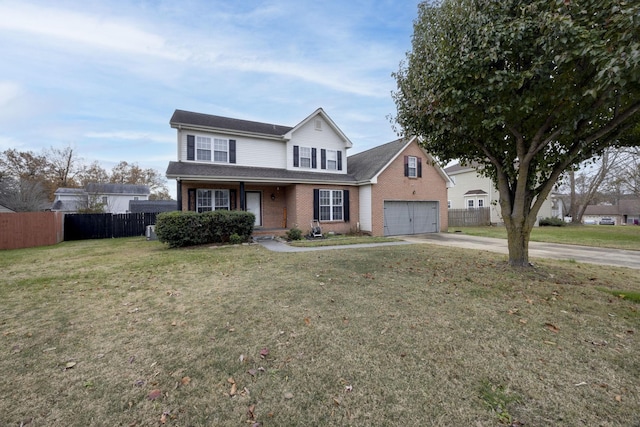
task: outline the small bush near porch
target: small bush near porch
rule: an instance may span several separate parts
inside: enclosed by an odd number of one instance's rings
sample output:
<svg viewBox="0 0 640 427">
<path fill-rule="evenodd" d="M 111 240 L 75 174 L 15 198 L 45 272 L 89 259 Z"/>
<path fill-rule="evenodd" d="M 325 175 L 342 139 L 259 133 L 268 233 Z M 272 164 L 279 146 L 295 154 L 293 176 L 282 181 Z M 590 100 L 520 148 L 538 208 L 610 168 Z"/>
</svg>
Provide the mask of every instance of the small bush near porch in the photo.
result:
<svg viewBox="0 0 640 427">
<path fill-rule="evenodd" d="M 522 271 L 509 268 L 503 255 L 429 245 L 411 245 L 298 253 L 273 253 L 258 245 L 207 247 L 173 250 L 141 238 L 71 241 L 52 247 L 4 251 L 0 260 L 0 328 L 0 425 L 69 426 L 143 426 L 338 425 L 438 426 L 547 425 L 638 425 L 640 401 L 640 316 L 638 303 L 618 295 L 640 292 L 640 270 L 538 260 L 535 269 Z"/>
</svg>

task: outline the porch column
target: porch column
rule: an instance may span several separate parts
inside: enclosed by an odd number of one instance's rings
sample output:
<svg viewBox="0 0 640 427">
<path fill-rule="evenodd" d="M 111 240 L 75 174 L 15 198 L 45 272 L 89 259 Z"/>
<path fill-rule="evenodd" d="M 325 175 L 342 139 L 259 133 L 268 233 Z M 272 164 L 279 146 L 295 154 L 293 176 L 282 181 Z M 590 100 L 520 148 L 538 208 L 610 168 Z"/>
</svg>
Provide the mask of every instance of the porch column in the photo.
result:
<svg viewBox="0 0 640 427">
<path fill-rule="evenodd" d="M 182 184 L 180 179 L 176 180 L 177 186 L 177 210 L 181 211 L 183 210 L 182 203 Z"/>
<path fill-rule="evenodd" d="M 244 211 L 246 210 L 245 193 L 245 184 L 244 182 L 240 182 L 240 187 L 239 191 L 240 195 L 240 210 Z"/>
</svg>

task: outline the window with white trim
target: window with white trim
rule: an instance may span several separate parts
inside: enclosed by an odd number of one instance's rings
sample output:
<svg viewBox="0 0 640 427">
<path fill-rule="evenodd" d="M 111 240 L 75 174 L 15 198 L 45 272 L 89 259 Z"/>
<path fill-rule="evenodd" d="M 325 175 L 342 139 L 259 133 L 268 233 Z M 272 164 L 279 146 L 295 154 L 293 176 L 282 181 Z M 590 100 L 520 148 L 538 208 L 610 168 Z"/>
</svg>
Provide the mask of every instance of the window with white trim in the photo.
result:
<svg viewBox="0 0 640 427">
<path fill-rule="evenodd" d="M 337 221 L 343 219 L 343 190 L 320 190 L 319 197 L 319 209 L 320 221 Z"/>
<path fill-rule="evenodd" d="M 480 208 L 484 207 L 484 199 L 478 199 L 478 208 Z"/>
<path fill-rule="evenodd" d="M 211 161 L 211 138 L 207 137 L 197 136 L 196 139 L 196 160 L 203 161 Z"/>
<path fill-rule="evenodd" d="M 224 139 L 214 138 L 214 162 L 228 162 L 228 140 Z"/>
<path fill-rule="evenodd" d="M 338 163 L 337 160 L 337 151 L 333 150 L 326 150 L 326 169 L 329 170 L 337 170 Z"/>
<path fill-rule="evenodd" d="M 473 199 L 469 199 L 467 202 L 468 207 L 469 209 L 473 209 L 475 207 L 474 202 L 474 200 Z"/>
<path fill-rule="evenodd" d="M 196 199 L 196 212 L 204 212 L 221 209 L 226 210 L 230 210 L 229 200 L 230 202 L 229 194 L 229 190 L 220 190 L 198 189 Z"/>
<path fill-rule="evenodd" d="M 411 177 L 417 177 L 417 157 L 412 156 L 408 156 L 408 176 Z"/>
<path fill-rule="evenodd" d="M 312 163 L 311 159 L 312 153 L 312 149 L 309 147 L 299 147 L 299 163 L 300 167 L 305 168 L 311 168 Z"/>
</svg>

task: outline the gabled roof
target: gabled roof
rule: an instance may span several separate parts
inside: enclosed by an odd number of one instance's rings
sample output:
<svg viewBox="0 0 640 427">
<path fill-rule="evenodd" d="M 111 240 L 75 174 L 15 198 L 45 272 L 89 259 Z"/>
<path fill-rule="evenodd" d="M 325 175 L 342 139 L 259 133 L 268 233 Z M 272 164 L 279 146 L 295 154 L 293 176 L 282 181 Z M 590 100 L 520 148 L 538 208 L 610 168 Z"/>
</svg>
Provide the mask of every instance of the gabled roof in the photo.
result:
<svg viewBox="0 0 640 427">
<path fill-rule="evenodd" d="M 358 182 L 370 181 L 374 182 L 377 177 L 390 163 L 394 161 L 409 144 L 417 141 L 417 137 L 412 137 L 408 139 L 403 138 L 378 146 L 368 150 L 348 157 L 348 173 L 353 175 Z M 431 163 L 446 183 L 447 187 L 453 186 L 453 183 L 448 175 L 444 171 L 435 161 L 432 156 L 421 147 L 427 161 Z"/>
<path fill-rule="evenodd" d="M 85 189 L 81 188 L 74 188 L 60 187 L 58 188 L 57 188 L 54 194 L 57 195 L 77 195 L 82 196 L 86 195 L 86 193 Z"/>
<path fill-rule="evenodd" d="M 213 115 L 192 112 L 176 109 L 170 121 L 171 127 L 176 128 L 184 127 L 191 128 L 203 128 L 224 131 L 258 134 L 273 136 L 283 136 L 294 128 L 291 127 L 231 118 Z"/>
<path fill-rule="evenodd" d="M 123 184 L 101 183 L 88 183 L 85 188 L 87 193 L 92 194 L 118 194 L 149 195 L 150 191 L 149 187 L 145 185 Z"/>
<path fill-rule="evenodd" d="M 322 108 L 318 108 L 318 109 L 304 119 L 298 124 L 284 135 L 286 139 L 291 139 L 292 133 L 299 129 L 305 125 L 314 118 L 319 115 L 324 119 L 338 136 L 344 141 L 347 148 L 351 148 L 353 144 L 347 137 L 338 127 Z"/>
<path fill-rule="evenodd" d="M 372 179 L 388 165 L 410 142 L 402 138 L 353 155 L 349 156 L 347 161 L 348 167 L 348 173 L 354 176 L 357 181 L 364 181 Z"/>
</svg>

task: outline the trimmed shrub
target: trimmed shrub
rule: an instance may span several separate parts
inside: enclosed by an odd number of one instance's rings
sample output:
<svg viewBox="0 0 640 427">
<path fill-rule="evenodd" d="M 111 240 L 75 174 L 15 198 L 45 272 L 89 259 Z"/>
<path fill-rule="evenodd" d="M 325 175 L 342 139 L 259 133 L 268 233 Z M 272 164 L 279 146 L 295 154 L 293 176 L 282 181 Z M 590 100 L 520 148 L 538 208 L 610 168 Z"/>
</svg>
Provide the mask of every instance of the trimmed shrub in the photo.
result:
<svg viewBox="0 0 640 427">
<path fill-rule="evenodd" d="M 156 234 L 159 240 L 172 248 L 213 243 L 224 243 L 230 241 L 230 236 L 236 234 L 241 241 L 248 241 L 252 234 L 256 216 L 251 212 L 218 210 L 202 213 L 177 211 L 159 214 L 156 223 Z"/>
<path fill-rule="evenodd" d="M 301 240 L 302 238 L 302 231 L 298 228 L 295 225 L 294 227 L 290 229 L 286 232 L 286 236 L 287 240 L 293 241 L 294 240 Z"/>
<path fill-rule="evenodd" d="M 566 225 L 565 221 L 561 218 L 549 217 L 548 218 L 544 218 L 539 220 L 539 226 L 554 226 L 561 227 Z"/>
</svg>

